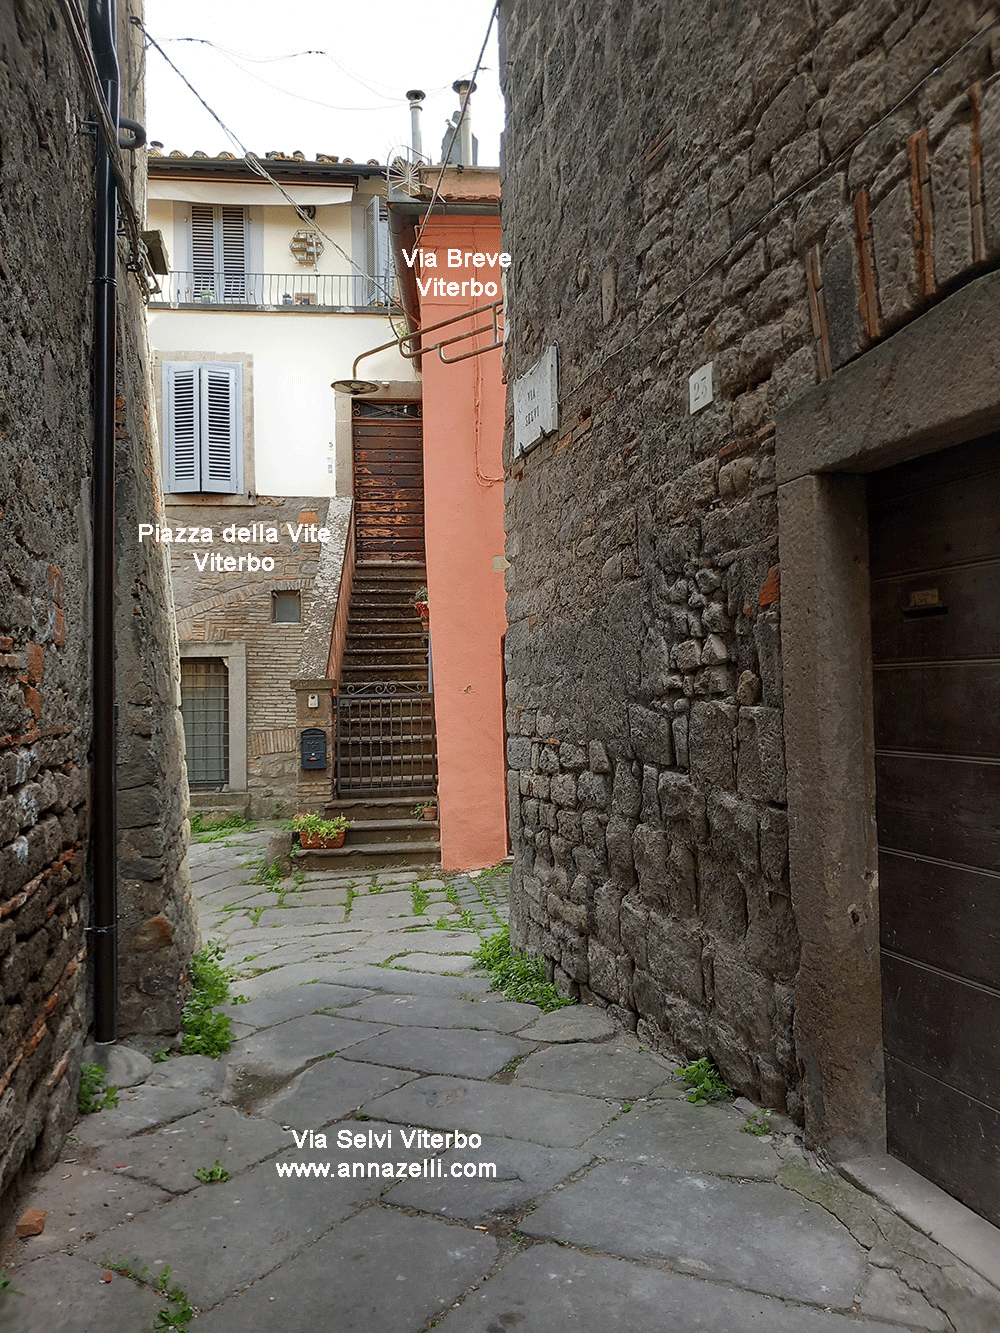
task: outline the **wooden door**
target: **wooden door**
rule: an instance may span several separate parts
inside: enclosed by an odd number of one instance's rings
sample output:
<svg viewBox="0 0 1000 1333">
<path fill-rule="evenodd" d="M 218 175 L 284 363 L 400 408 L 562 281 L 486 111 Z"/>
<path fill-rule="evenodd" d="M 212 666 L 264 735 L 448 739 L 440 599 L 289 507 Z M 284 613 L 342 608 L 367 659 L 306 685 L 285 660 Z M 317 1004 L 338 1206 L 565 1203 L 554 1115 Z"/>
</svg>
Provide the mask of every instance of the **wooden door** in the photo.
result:
<svg viewBox="0 0 1000 1333">
<path fill-rule="evenodd" d="M 356 552 L 357 564 L 388 561 L 421 565 L 424 561 L 424 513 L 421 404 L 418 400 L 404 403 L 370 402 L 361 399 L 354 401 L 352 422 Z"/>
<path fill-rule="evenodd" d="M 1000 436 L 994 436 L 870 477 L 869 498 L 880 917 L 888 1150 L 996 1224 L 1000 1224 Z"/>
</svg>

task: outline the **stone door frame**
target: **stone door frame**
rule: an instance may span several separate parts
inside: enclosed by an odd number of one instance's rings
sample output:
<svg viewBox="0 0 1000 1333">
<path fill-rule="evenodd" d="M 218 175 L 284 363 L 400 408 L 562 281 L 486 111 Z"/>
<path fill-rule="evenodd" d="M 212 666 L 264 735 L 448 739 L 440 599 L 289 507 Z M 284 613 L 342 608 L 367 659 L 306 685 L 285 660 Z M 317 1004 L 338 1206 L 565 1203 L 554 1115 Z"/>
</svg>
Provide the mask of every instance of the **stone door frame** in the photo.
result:
<svg viewBox="0 0 1000 1333">
<path fill-rule="evenodd" d="M 803 947 L 796 991 L 795 1041 L 803 1073 L 803 1100 L 807 1140 L 839 1159 L 885 1152 L 885 1129 L 872 703 L 867 511 L 864 475 L 996 431 L 1000 422 L 1000 273 L 993 272 L 971 282 L 782 410 L 776 421 L 781 627 L 791 895 Z"/>
</svg>

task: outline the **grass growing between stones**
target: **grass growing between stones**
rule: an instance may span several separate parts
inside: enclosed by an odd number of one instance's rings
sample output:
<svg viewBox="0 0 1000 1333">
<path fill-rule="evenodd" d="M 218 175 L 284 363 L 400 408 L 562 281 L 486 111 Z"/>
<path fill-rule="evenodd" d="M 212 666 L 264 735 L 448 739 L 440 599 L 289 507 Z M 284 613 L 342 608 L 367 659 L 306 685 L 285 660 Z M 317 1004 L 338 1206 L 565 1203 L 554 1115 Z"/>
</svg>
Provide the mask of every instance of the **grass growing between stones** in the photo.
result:
<svg viewBox="0 0 1000 1333">
<path fill-rule="evenodd" d="M 507 998 L 517 1001 L 536 1004 L 544 1013 L 575 1003 L 572 998 L 559 996 L 554 984 L 546 979 L 544 963 L 539 959 L 532 958 L 514 949 L 511 945 L 509 927 L 505 926 L 484 941 L 474 955 L 476 962 L 487 970 L 491 977 L 491 988 L 502 991 Z"/>
<path fill-rule="evenodd" d="M 182 1053 L 187 1054 L 199 1054 L 218 1059 L 232 1047 L 231 1023 L 230 1016 L 213 1012 L 230 998 L 230 982 L 233 973 L 222 965 L 223 949 L 219 944 L 208 944 L 191 956 L 192 991 L 182 1013 Z"/>
<path fill-rule="evenodd" d="M 118 1087 L 106 1085 L 106 1071 L 98 1064 L 84 1063 L 81 1068 L 81 1078 L 78 1096 L 78 1110 L 81 1115 L 89 1114 L 119 1106 Z"/>
<path fill-rule="evenodd" d="M 731 1099 L 734 1095 L 731 1089 L 726 1085 L 719 1072 L 706 1056 L 677 1071 L 690 1089 L 687 1100 L 697 1106 Z"/>
<path fill-rule="evenodd" d="M 219 823 L 205 825 L 203 814 L 196 812 L 190 816 L 190 825 L 191 841 L 201 843 L 221 841 L 230 836 L 235 832 L 246 832 L 255 831 L 256 826 L 240 815 L 234 815 Z"/>
</svg>

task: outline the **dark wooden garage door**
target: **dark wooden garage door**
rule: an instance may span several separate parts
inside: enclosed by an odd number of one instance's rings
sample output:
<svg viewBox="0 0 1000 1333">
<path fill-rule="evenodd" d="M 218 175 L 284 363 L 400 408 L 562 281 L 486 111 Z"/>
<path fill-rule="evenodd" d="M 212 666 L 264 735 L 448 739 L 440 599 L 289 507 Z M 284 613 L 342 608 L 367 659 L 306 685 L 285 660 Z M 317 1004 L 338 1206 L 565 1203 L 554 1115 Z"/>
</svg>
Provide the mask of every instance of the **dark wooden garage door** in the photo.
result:
<svg viewBox="0 0 1000 1333">
<path fill-rule="evenodd" d="M 993 436 L 869 478 L 877 805 L 888 1150 L 983 1215 L 1000 1225 L 1000 436 Z"/>
<path fill-rule="evenodd" d="M 424 511 L 421 402 L 394 403 L 354 401 L 352 419 L 356 550 L 358 563 L 389 561 L 421 565 L 424 561 Z"/>
</svg>

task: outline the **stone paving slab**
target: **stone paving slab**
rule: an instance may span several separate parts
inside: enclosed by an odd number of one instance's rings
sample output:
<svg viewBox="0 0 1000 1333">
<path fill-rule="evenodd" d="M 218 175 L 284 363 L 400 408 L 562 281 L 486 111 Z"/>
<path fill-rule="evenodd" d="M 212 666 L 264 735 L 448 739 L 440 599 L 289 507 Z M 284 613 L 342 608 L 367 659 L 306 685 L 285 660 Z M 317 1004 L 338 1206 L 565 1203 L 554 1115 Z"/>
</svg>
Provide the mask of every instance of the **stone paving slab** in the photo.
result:
<svg viewBox="0 0 1000 1333">
<path fill-rule="evenodd" d="M 351 935 L 356 933 L 357 928 L 344 921 L 344 912 L 339 906 L 327 911 L 319 907 L 299 906 L 279 908 L 273 900 L 258 919 L 258 928 L 279 927 L 283 930 L 288 928 L 297 929 L 311 925 L 319 928 L 338 928 L 336 933 Z"/>
<path fill-rule="evenodd" d="M 103 1268 L 72 1256 L 57 1254 L 19 1268 L 13 1285 L 17 1294 L 0 1295 L 0 1333 L 114 1333 L 151 1328 L 158 1311 L 163 1307 L 163 1300 L 152 1291 L 116 1274 L 108 1284 L 101 1281 Z"/>
<path fill-rule="evenodd" d="M 609 1163 L 600 1165 L 547 1200 L 520 1224 L 524 1233 L 638 1260 L 667 1260 L 678 1270 L 735 1284 L 751 1291 L 842 1309 L 852 1307 L 865 1271 L 864 1251 L 830 1214 L 774 1183 L 728 1181 L 632 1163 Z"/>
<path fill-rule="evenodd" d="M 164 1264 L 183 1277 L 183 1287 L 194 1306 L 207 1309 L 264 1275 L 290 1256 L 306 1247 L 385 1188 L 385 1181 L 356 1179 L 333 1182 L 322 1178 L 280 1178 L 274 1161 L 266 1161 L 230 1181 L 202 1186 L 84 1248 L 83 1256 L 97 1260 L 106 1252 L 117 1262 L 136 1254 L 148 1263 L 155 1281 Z"/>
<path fill-rule="evenodd" d="M 862 1291 L 859 1306 L 861 1313 L 873 1318 L 903 1323 L 937 1333 L 948 1333 L 952 1323 L 938 1310 L 934 1309 L 924 1297 L 907 1287 L 897 1274 L 880 1269 L 872 1269 Z"/>
<path fill-rule="evenodd" d="M 489 1273 L 499 1249 L 493 1237 L 430 1219 L 410 1217 L 376 1206 L 337 1226 L 305 1251 L 224 1305 L 198 1318 L 198 1333 L 245 1333 L 279 1326 L 283 1333 L 318 1333 L 322 1330 L 376 1330 L 380 1333 L 412 1333 L 425 1327 L 430 1319 L 451 1306 L 469 1286 Z"/>
<path fill-rule="evenodd" d="M 252 978 L 241 979 L 236 989 L 250 1001 L 294 986 L 325 982 L 330 983 L 342 983 L 341 973 L 355 970 L 353 963 L 356 955 L 353 951 L 306 963 L 288 964 Z"/>
<path fill-rule="evenodd" d="M 244 1116 L 231 1106 L 214 1106 L 211 1110 L 194 1115 L 133 1139 L 126 1144 L 112 1145 L 101 1150 L 96 1162 L 107 1169 L 152 1183 L 175 1194 L 194 1190 L 199 1183 L 194 1171 L 202 1167 L 211 1168 L 217 1160 L 232 1176 L 286 1146 L 288 1136 L 269 1119 Z"/>
<path fill-rule="evenodd" d="M 355 1017 L 374 1022 L 441 1028 L 469 1028 L 488 1029 L 508 1033 L 517 1032 L 539 1014 L 536 1006 L 508 1001 L 492 1004 L 426 995 L 401 994 L 392 996 L 376 995 L 353 1005 L 349 1010 L 342 1008 L 338 1011 L 345 1016 Z"/>
<path fill-rule="evenodd" d="M 594 1158 L 586 1150 L 555 1148 L 493 1136 L 483 1136 L 481 1148 L 449 1149 L 440 1154 L 446 1174 L 453 1163 L 493 1163 L 496 1168 L 495 1178 L 477 1177 L 412 1179 L 394 1185 L 386 1198 L 391 1203 L 478 1224 L 496 1216 L 516 1214 L 528 1204 L 586 1166 Z"/>
<path fill-rule="evenodd" d="M 255 970 L 318 960 L 348 951 L 351 945 L 349 940 L 331 936 L 284 943 L 276 939 L 269 944 L 266 940 L 256 941 L 252 947 L 235 948 L 231 950 L 231 966 L 235 969 L 237 978 L 241 980 L 241 973 L 253 975 Z"/>
<path fill-rule="evenodd" d="M 79 1121 L 73 1131 L 74 1139 L 82 1145 L 94 1148 L 121 1141 L 133 1135 L 147 1131 L 210 1107 L 213 1103 L 212 1093 L 158 1086 L 148 1082 L 136 1088 L 119 1092 L 119 1107 L 90 1114 Z"/>
<path fill-rule="evenodd" d="M 229 1070 L 237 1069 L 245 1073 L 270 1077 L 291 1077 L 312 1062 L 376 1035 L 385 1030 L 384 1026 L 326 1014 L 309 1014 L 262 1030 L 234 1045 L 227 1058 Z"/>
<path fill-rule="evenodd" d="M 342 908 L 346 905 L 348 889 L 346 885 L 323 887 L 313 885 L 298 887 L 293 884 L 285 891 L 285 910 L 293 906 L 296 910 L 309 908 L 320 909 L 329 907 L 335 909 L 342 916 Z"/>
<path fill-rule="evenodd" d="M 264 1115 L 281 1124 L 288 1124 L 299 1130 L 322 1127 L 361 1107 L 364 1103 L 404 1085 L 417 1076 L 412 1072 L 335 1058 L 318 1062 L 298 1076 L 284 1089 L 264 1102 L 257 1110 L 257 1114 Z"/>
<path fill-rule="evenodd" d="M 884 1333 L 899 1326 L 850 1318 L 739 1291 L 710 1282 L 612 1258 L 585 1254 L 551 1245 L 537 1245 L 518 1255 L 486 1284 L 470 1294 L 435 1327 L 441 1333 L 607 1333 L 618 1329 L 632 1333 Z"/>
<path fill-rule="evenodd" d="M 17 1255 L 20 1262 L 66 1248 L 76 1248 L 95 1235 L 101 1235 L 145 1210 L 172 1197 L 160 1188 L 130 1179 L 120 1174 L 85 1165 L 80 1160 L 73 1161 L 73 1144 L 68 1144 L 63 1158 L 44 1178 L 32 1195 L 31 1206 L 47 1212 L 43 1234 L 17 1241 Z"/>
<path fill-rule="evenodd" d="M 631 1112 L 600 1131 L 584 1145 L 598 1156 L 616 1160 L 642 1163 L 691 1172 L 746 1179 L 773 1180 L 783 1164 L 769 1141 L 741 1131 L 742 1118 L 727 1108 L 696 1106 L 684 1100 L 665 1100 L 634 1105 Z"/>
<path fill-rule="evenodd" d="M 472 971 L 476 966 L 476 961 L 471 954 L 456 954 L 441 952 L 425 952 L 421 951 L 409 953 L 395 960 L 395 964 L 409 971 L 447 973 L 451 975 L 458 975 Z"/>
<path fill-rule="evenodd" d="M 612 1019 L 602 1010 L 581 1004 L 577 1004 L 541 1014 L 529 1028 L 523 1030 L 523 1036 L 542 1043 L 599 1042 L 618 1035 L 619 1031 Z"/>
<path fill-rule="evenodd" d="M 255 1029 L 268 1028 L 296 1017 L 309 1015 L 325 1009 L 347 1005 L 368 997 L 372 991 L 322 983 L 312 986 L 297 986 L 242 1004 L 228 1004 L 221 1007 L 222 1011 L 241 1023 Z"/>
<path fill-rule="evenodd" d="M 569 1093 L 555 1094 L 535 1089 L 431 1075 L 363 1105 L 364 1113 L 406 1124 L 523 1139 L 553 1147 L 577 1147 L 617 1113 L 617 1104 Z"/>
<path fill-rule="evenodd" d="M 558 1091 L 575 1091 L 586 1095 L 634 1099 L 648 1094 L 651 1089 L 662 1082 L 665 1071 L 663 1062 L 654 1055 L 603 1045 L 597 1047 L 573 1043 L 534 1053 L 517 1069 L 516 1083 Z"/>
<path fill-rule="evenodd" d="M 338 964 L 331 961 L 329 965 L 332 980 L 339 984 L 368 987 L 384 992 L 431 996 L 437 998 L 481 998 L 492 994 L 490 979 L 480 976 L 456 978 L 409 973 L 367 964 L 355 964 L 352 957 Z"/>
<path fill-rule="evenodd" d="M 530 1054 L 534 1044 L 490 1031 L 476 1031 L 406 1026 L 365 1041 L 345 1052 L 345 1058 L 433 1074 L 451 1074 L 474 1078 L 487 1079 L 507 1066 L 510 1062 Z"/>
</svg>

